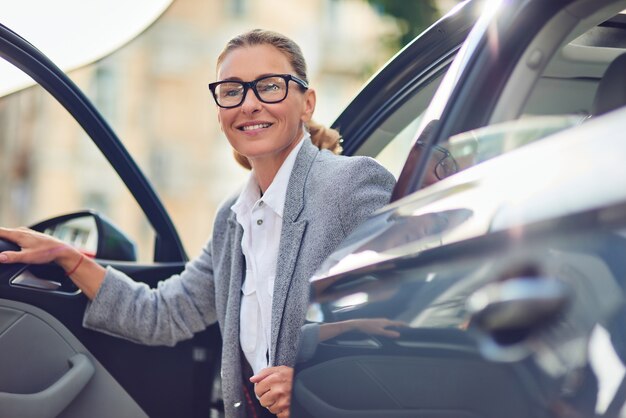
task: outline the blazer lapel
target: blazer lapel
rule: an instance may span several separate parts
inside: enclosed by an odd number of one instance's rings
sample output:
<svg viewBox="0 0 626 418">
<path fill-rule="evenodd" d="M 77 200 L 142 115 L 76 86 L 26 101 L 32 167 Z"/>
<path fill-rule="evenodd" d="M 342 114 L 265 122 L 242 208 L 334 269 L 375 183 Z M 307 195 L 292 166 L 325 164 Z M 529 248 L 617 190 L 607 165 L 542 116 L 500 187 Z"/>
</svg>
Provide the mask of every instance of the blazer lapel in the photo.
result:
<svg viewBox="0 0 626 418">
<path fill-rule="evenodd" d="M 297 220 L 304 206 L 304 186 L 312 164 L 319 150 L 307 139 L 298 154 L 288 184 L 283 215 L 283 223 L 280 240 L 273 297 L 270 361 L 273 365 L 277 346 L 279 333 L 283 317 L 285 305 L 302 240 L 307 224 L 307 220 Z"/>
<path fill-rule="evenodd" d="M 224 332 L 223 339 L 228 341 L 231 344 L 224 346 L 233 347 L 239 347 L 240 310 L 241 298 L 241 290 L 245 269 L 245 260 L 241 248 L 241 242 L 243 234 L 243 228 L 237 222 L 233 213 L 229 220 L 229 234 L 231 234 L 232 240 L 230 259 L 231 271 L 227 299 L 228 300 L 226 310 Z"/>
<path fill-rule="evenodd" d="M 226 311 L 222 331 L 223 347 L 229 347 L 222 354 L 222 383 L 225 396 L 225 401 L 229 404 L 242 401 L 242 394 L 237 395 L 241 389 L 241 373 L 239 333 L 240 321 L 241 288 L 245 267 L 245 262 L 241 248 L 243 229 L 236 220 L 235 214 L 231 213 L 228 219 L 227 239 L 224 244 L 230 247 L 226 262 L 230 264 L 230 278 L 228 286 L 228 293 L 224 296 L 226 300 Z"/>
</svg>

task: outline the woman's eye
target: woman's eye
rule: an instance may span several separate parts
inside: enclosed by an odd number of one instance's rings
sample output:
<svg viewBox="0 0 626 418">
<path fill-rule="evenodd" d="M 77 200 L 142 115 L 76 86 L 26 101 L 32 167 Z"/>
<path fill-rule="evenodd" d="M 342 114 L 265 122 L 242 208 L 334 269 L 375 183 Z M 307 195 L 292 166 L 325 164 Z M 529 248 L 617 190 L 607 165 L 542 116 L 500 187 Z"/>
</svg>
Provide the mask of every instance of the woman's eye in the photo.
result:
<svg viewBox="0 0 626 418">
<path fill-rule="evenodd" d="M 239 95 L 240 95 L 240 89 L 231 89 L 223 92 L 223 97 L 235 97 Z"/>
<path fill-rule="evenodd" d="M 267 83 L 269 84 L 264 84 L 260 86 L 259 90 L 266 92 L 276 91 L 280 89 L 280 86 L 274 83 Z"/>
</svg>

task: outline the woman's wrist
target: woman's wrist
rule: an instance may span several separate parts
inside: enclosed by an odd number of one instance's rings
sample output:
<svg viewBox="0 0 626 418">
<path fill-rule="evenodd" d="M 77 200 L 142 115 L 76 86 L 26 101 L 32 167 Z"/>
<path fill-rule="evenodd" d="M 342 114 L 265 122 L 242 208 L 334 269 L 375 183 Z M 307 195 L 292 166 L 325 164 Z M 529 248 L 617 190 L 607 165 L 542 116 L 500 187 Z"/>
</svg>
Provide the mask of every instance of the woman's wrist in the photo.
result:
<svg viewBox="0 0 626 418">
<path fill-rule="evenodd" d="M 81 261 L 84 256 L 76 249 L 69 245 L 65 244 L 57 249 L 53 250 L 56 253 L 53 261 L 66 271 L 66 273 L 72 271 L 78 262 Z"/>
<path fill-rule="evenodd" d="M 66 276 L 72 276 L 78 269 L 82 263 L 84 261 L 85 257 L 82 253 L 79 253 L 79 258 L 75 265 L 68 271 L 66 269 Z"/>
<path fill-rule="evenodd" d="M 77 249 L 67 245 L 66 248 L 60 249 L 54 261 L 64 270 L 66 275 L 78 286 L 89 299 L 94 299 L 104 279 L 106 273 L 105 269 Z"/>
<path fill-rule="evenodd" d="M 342 328 L 341 332 L 344 333 L 353 331 L 357 329 L 356 322 L 356 320 L 347 320 L 340 323 Z"/>
</svg>

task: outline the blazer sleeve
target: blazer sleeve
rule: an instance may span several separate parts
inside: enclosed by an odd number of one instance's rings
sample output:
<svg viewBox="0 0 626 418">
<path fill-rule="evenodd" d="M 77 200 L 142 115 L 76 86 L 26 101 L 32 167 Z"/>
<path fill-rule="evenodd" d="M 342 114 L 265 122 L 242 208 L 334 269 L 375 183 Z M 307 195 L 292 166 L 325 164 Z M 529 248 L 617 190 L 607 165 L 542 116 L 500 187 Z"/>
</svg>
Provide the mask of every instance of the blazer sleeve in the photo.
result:
<svg viewBox="0 0 626 418">
<path fill-rule="evenodd" d="M 374 212 L 388 203 L 395 183 L 395 179 L 392 174 L 372 158 L 366 157 L 351 157 L 348 164 L 342 164 L 343 171 L 338 175 L 343 181 L 334 184 L 339 184 L 336 196 L 342 196 L 337 201 L 339 216 L 344 235 L 346 236 Z M 300 328 L 299 349 L 296 362 L 306 361 L 313 357 L 319 344 L 320 324 L 316 323 L 307 323 Z"/>
<path fill-rule="evenodd" d="M 88 328 L 143 344 L 173 346 L 179 341 L 191 338 L 194 333 L 202 330 L 216 321 L 215 294 L 211 242 L 203 250 L 200 256 L 188 263 L 182 273 L 171 277 L 159 283 L 156 289 L 152 289 L 144 283 L 136 282 L 122 273 L 112 268 L 108 268 L 103 282 L 94 299 L 88 304 L 83 320 L 83 325 Z"/>
<path fill-rule="evenodd" d="M 343 174 L 344 180 L 342 189 L 338 195 L 342 197 L 338 200 L 338 212 L 345 237 L 360 224 L 366 220 L 372 213 L 390 202 L 391 193 L 395 184 L 395 179 L 392 174 L 371 157 L 351 157 L 352 163 L 347 168 L 348 172 Z"/>
</svg>

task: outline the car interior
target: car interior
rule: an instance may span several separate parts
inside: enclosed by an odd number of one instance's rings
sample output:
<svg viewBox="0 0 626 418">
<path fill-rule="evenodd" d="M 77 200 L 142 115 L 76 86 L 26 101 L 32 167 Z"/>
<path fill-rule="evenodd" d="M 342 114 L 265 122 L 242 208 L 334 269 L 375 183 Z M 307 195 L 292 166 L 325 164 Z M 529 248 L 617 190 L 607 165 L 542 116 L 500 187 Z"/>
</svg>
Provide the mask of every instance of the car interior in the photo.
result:
<svg viewBox="0 0 626 418">
<path fill-rule="evenodd" d="M 626 1 L 585 2 L 576 3 L 559 13 L 532 41 L 507 82 L 487 126 L 455 135 L 443 144 L 455 157 L 466 162 L 459 168 L 464 169 L 562 130 L 579 125 L 587 119 L 626 105 L 623 89 L 615 88 L 625 82 L 624 58 L 618 58 L 626 53 Z M 421 122 L 423 114 L 443 77 L 443 72 L 435 75 L 426 87 L 419 91 L 396 110 L 390 114 L 359 150 L 359 154 L 373 156 L 397 176 L 415 139 L 414 135 Z M 468 162 L 468 153 L 472 153 L 474 160 Z M 441 64 L 448 67 L 451 60 Z"/>
<path fill-rule="evenodd" d="M 626 80 L 626 2 L 598 2 L 591 6 L 586 2 L 577 2 L 559 13 L 534 39 L 521 58 L 505 86 L 487 126 L 455 135 L 442 144 L 459 163 L 459 170 L 465 169 L 546 137 L 557 132 L 580 125 L 590 118 L 599 116 L 626 105 L 626 94 L 622 87 Z"/>
</svg>

